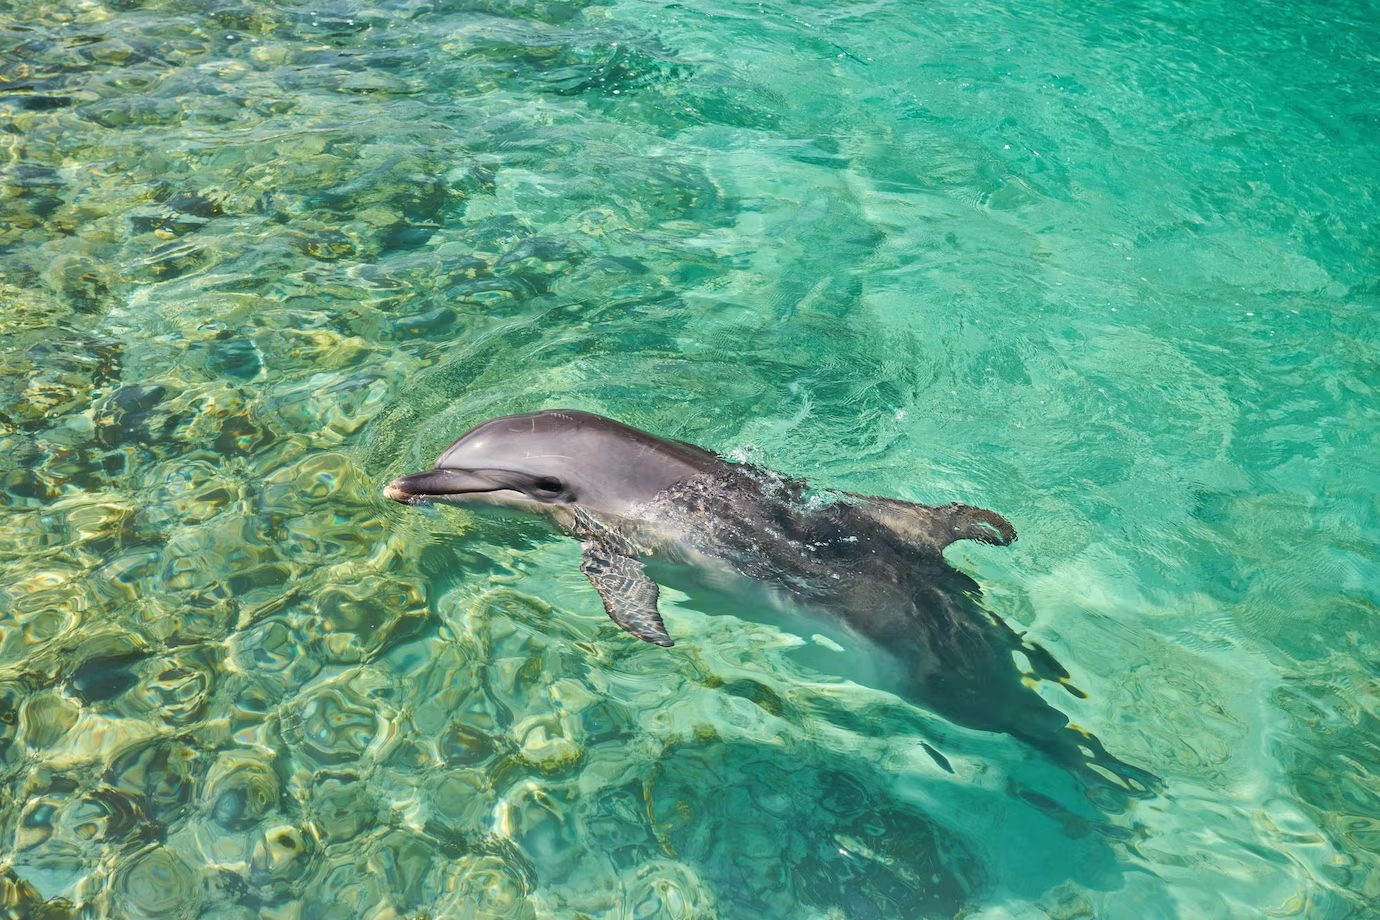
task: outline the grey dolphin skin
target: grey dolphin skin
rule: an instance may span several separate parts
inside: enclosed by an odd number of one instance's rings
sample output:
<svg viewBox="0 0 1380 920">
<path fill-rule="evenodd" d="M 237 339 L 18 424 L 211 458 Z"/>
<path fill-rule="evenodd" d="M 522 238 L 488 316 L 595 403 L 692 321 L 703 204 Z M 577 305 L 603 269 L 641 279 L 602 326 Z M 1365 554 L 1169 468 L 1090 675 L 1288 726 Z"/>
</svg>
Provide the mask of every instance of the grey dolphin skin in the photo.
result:
<svg viewBox="0 0 1380 920">
<path fill-rule="evenodd" d="M 1040 646 L 1028 643 L 978 603 L 979 585 L 944 560 L 944 547 L 963 539 L 1005 546 L 1017 538 L 1014 528 L 997 513 L 961 504 L 928 506 L 887 498 L 836 492 L 830 502 L 807 501 L 806 484 L 746 464 L 732 463 L 695 445 L 666 440 L 600 416 L 575 410 L 547 410 L 492 419 L 465 433 L 438 458 L 433 469 L 398 478 L 385 488 L 386 497 L 401 502 L 489 503 L 545 515 L 583 544 L 583 568 L 613 621 L 635 637 L 662 647 L 674 645 L 657 608 L 658 584 L 647 573 L 643 561 L 669 558 L 695 568 L 719 568 L 762 584 L 796 604 L 823 611 L 900 666 L 902 696 L 962 726 L 1015 735 L 1087 779 L 1110 783 L 1133 795 L 1148 795 L 1159 784 L 1155 777 L 1114 757 L 1093 737 L 1069 725 L 1067 718 L 1024 682 L 1027 676 L 1056 681 L 1077 696 L 1066 671 Z M 1033 673 L 1023 675 L 1012 656 L 1022 652 Z"/>
</svg>

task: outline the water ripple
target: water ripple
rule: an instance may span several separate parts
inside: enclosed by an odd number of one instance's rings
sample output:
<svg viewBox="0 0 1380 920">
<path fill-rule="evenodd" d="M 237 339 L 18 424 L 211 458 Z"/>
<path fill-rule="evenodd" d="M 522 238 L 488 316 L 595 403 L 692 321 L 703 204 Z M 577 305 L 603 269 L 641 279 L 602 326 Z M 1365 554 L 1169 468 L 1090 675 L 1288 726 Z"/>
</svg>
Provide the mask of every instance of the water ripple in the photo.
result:
<svg viewBox="0 0 1380 920">
<path fill-rule="evenodd" d="M 567 0 L 279 4 L 177 0 L 0 3 L 0 863 L 0 909 L 21 916 L 811 916 L 1364 914 L 1374 896 L 1380 820 L 1376 679 L 1374 316 L 1372 16 L 1357 6 L 1095 8 L 1054 17 L 1035 5 L 911 7 L 887 3 L 659 6 Z M 838 653 L 803 631 L 739 620 L 743 602 L 663 595 L 679 641 L 672 655 L 623 642 L 578 572 L 578 552 L 531 523 L 388 507 L 377 490 L 485 416 L 573 404 L 845 489 L 998 506 L 1022 531 L 1010 554 L 954 547 L 951 560 L 983 584 L 989 606 L 1068 666 L 1083 698 L 1047 686 L 1078 724 L 1167 779 L 1164 794 L 1133 805 L 1094 800 L 1012 741 L 965 730 L 814 668 Z"/>
</svg>

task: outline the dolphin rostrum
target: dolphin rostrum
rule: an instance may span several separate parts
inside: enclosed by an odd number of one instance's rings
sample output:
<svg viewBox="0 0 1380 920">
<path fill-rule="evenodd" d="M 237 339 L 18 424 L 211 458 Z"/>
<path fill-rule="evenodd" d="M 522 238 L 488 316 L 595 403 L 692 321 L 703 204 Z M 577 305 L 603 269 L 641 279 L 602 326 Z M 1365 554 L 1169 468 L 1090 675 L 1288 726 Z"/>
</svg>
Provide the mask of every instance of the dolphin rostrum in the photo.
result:
<svg viewBox="0 0 1380 920">
<path fill-rule="evenodd" d="M 1078 697 L 1067 672 L 1040 646 L 1028 643 L 978 603 L 979 585 L 944 560 L 944 548 L 963 539 L 1005 546 L 1017 537 L 1012 525 L 995 512 L 958 503 L 932 507 L 888 498 L 836 492 L 821 502 L 803 482 L 722 458 L 690 443 L 663 439 L 604 417 L 575 410 L 546 410 L 492 419 L 468 431 L 440 455 L 432 469 L 396 479 L 385 488 L 386 497 L 401 502 L 490 503 L 546 515 L 583 544 L 583 568 L 613 621 L 637 638 L 665 648 L 674 645 L 657 607 L 658 587 L 643 564 L 657 558 L 724 570 L 765 585 L 789 602 L 828 613 L 902 670 L 901 695 L 962 726 L 1014 735 L 1086 777 L 1115 775 L 1122 790 L 1140 796 L 1155 788 L 1157 778 L 1112 756 L 1097 739 L 1069 725 L 1069 720 L 1024 681 L 1027 676 L 1057 681 Z M 1022 652 L 1032 671 L 1025 675 L 1016 667 L 1014 652 Z"/>
</svg>

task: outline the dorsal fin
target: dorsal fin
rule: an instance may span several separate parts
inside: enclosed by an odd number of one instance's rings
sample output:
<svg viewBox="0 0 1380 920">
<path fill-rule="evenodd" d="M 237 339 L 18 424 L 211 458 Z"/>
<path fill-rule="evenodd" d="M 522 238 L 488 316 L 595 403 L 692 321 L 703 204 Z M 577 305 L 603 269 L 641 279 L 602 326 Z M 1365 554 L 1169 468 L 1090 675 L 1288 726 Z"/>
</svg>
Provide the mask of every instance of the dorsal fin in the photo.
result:
<svg viewBox="0 0 1380 920">
<path fill-rule="evenodd" d="M 964 539 L 1004 546 L 1014 541 L 1017 536 L 1015 529 L 1004 517 L 990 510 L 957 503 L 941 506 L 929 506 L 883 497 L 849 494 L 853 509 L 890 530 L 905 542 L 918 548 L 939 552 L 955 541 Z"/>
</svg>

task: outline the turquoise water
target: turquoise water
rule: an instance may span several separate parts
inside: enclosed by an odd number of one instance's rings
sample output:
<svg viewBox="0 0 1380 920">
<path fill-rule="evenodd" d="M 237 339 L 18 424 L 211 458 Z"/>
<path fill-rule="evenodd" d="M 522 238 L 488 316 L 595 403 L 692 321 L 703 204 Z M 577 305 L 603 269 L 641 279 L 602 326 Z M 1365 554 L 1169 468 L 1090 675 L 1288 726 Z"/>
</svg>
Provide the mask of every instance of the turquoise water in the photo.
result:
<svg viewBox="0 0 1380 920">
<path fill-rule="evenodd" d="M 1379 457 L 1379 109 L 1374 90 L 1380 11 L 1368 3 L 799 4 L 416 0 L 375 4 L 243 0 L 0 0 L 0 900 L 13 916 L 250 917 L 1366 917 L 1380 893 Z M 578 569 L 579 547 L 533 524 L 393 505 L 379 491 L 485 417 L 559 404 L 597 412 L 837 488 L 998 509 L 1022 534 L 1010 549 L 956 544 L 948 558 L 983 584 L 986 606 L 1053 652 L 1088 698 L 1038 689 L 1121 758 L 1164 778 L 1161 794 L 1108 808 L 1011 737 L 975 732 L 803 664 L 813 635 L 663 591 L 674 651 L 636 643 L 612 626 Z"/>
</svg>

